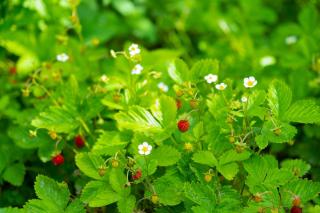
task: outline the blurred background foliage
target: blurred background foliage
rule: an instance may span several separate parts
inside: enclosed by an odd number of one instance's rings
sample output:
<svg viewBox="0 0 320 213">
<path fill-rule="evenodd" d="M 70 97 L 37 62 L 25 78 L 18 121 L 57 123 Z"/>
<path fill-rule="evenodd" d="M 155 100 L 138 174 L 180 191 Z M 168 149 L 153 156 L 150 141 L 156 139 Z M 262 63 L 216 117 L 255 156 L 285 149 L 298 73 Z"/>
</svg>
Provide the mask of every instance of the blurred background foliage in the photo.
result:
<svg viewBox="0 0 320 213">
<path fill-rule="evenodd" d="M 133 41 L 150 50 L 157 49 L 145 59 L 153 69 L 164 70 L 161 64 L 180 56 L 190 64 L 199 59 L 208 58 L 217 58 L 220 62 L 220 74 L 223 78 L 228 77 L 239 80 L 248 75 L 255 75 L 261 87 L 267 87 L 273 78 L 283 79 L 289 83 L 294 92 L 294 99 L 307 98 L 319 98 L 320 90 L 320 20 L 319 14 L 320 2 L 316 0 L 177 0 L 65 0 L 1 0 L 0 5 L 0 149 L 4 155 L 0 154 L 0 205 L 22 205 L 27 198 L 34 197 L 31 186 L 37 173 L 43 171 L 58 179 L 63 174 L 75 169 L 74 165 L 64 165 L 57 173 L 49 163 L 45 163 L 46 169 L 42 166 L 49 158 L 53 148 L 39 142 L 49 136 L 45 133 L 38 132 L 38 139 L 30 139 L 28 129 L 32 129 L 30 121 L 46 104 L 39 101 L 48 90 L 63 87 L 62 80 L 73 74 L 84 85 L 90 85 L 98 80 L 102 74 L 116 74 L 117 70 L 125 70 L 125 66 L 112 59 L 109 53 L 111 49 L 121 50 Z M 311 179 L 320 180 L 320 156 L 318 152 L 320 136 L 319 126 L 306 126 L 299 127 L 299 134 L 292 146 L 281 144 L 272 146 L 269 151 L 277 155 L 279 160 L 289 157 L 299 157 L 312 164 Z M 70 56 L 73 65 L 53 63 L 56 55 L 66 51 Z M 32 87 L 28 87 L 28 80 L 38 67 L 42 67 L 42 73 L 38 81 L 33 83 Z M 70 181 L 75 181 L 76 173 L 69 177 Z M 38 148 L 38 156 L 34 155 L 34 148 Z M 9 178 L 14 173 L 15 181 Z M 28 97 L 30 92 L 34 98 Z M 76 182 L 74 190 L 78 189 Z"/>
</svg>

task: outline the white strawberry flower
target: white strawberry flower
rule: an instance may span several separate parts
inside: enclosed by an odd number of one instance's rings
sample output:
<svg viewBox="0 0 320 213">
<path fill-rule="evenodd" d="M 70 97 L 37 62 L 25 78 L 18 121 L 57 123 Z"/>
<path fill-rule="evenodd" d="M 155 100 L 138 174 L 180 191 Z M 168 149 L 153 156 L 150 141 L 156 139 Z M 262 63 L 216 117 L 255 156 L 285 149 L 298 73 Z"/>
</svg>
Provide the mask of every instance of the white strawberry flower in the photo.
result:
<svg viewBox="0 0 320 213">
<path fill-rule="evenodd" d="M 69 60 L 69 56 L 65 53 L 60 53 L 62 54 L 58 54 L 56 57 L 57 61 L 64 62 L 65 62 Z"/>
<path fill-rule="evenodd" d="M 291 45 L 297 42 L 298 39 L 297 36 L 293 35 L 289 35 L 291 36 L 287 36 L 285 39 L 285 43 L 288 45 Z"/>
<path fill-rule="evenodd" d="M 204 79 L 208 82 L 206 83 L 210 84 L 217 81 L 218 80 L 218 76 L 213 74 L 209 74 L 204 77 Z"/>
<path fill-rule="evenodd" d="M 134 56 L 140 54 L 141 51 L 138 45 L 133 43 L 134 44 L 131 44 L 129 48 L 127 49 L 129 49 L 129 53 L 132 58 Z"/>
<path fill-rule="evenodd" d="M 222 91 L 223 90 L 225 90 L 227 86 L 228 85 L 224 83 L 220 83 L 220 84 L 215 85 L 215 88 Z"/>
<path fill-rule="evenodd" d="M 144 142 L 138 146 L 139 152 L 138 150 L 139 154 L 144 155 L 149 155 L 151 152 L 152 148 L 153 147 L 146 142 Z"/>
<path fill-rule="evenodd" d="M 158 87 L 161 91 L 166 92 L 168 92 L 169 88 L 165 83 L 161 82 L 158 84 Z"/>
<path fill-rule="evenodd" d="M 264 67 L 272 65 L 276 63 L 276 60 L 274 56 L 265 56 L 261 58 L 260 60 L 260 64 L 263 68 Z"/>
<path fill-rule="evenodd" d="M 142 70 L 143 70 L 143 68 L 140 64 L 136 64 L 132 70 L 131 73 L 133 75 L 140 75 Z"/>
<path fill-rule="evenodd" d="M 246 103 L 248 100 L 249 99 L 245 96 L 242 96 L 241 98 L 241 102 Z"/>
<path fill-rule="evenodd" d="M 109 81 L 109 80 L 108 76 L 104 74 L 104 76 L 103 74 L 100 78 L 100 82 L 101 81 L 105 83 Z"/>
<path fill-rule="evenodd" d="M 251 76 L 249 77 L 244 78 L 244 86 L 247 88 L 251 88 L 255 86 L 256 86 L 257 82 L 258 81 L 254 78 L 256 77 Z"/>
</svg>

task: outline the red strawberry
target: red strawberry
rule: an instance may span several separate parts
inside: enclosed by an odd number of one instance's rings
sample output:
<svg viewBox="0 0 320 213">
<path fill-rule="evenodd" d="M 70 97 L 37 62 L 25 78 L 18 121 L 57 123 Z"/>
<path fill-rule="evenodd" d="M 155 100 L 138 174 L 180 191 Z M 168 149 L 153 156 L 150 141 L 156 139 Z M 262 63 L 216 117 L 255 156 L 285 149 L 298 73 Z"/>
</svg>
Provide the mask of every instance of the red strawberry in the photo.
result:
<svg viewBox="0 0 320 213">
<path fill-rule="evenodd" d="M 177 99 L 176 102 L 176 106 L 178 110 L 182 107 L 182 101 L 179 99 Z"/>
<path fill-rule="evenodd" d="M 11 75 L 15 75 L 17 72 L 17 71 L 16 67 L 11 67 L 9 68 L 9 72 Z"/>
<path fill-rule="evenodd" d="M 185 132 L 188 131 L 188 130 L 190 126 L 190 124 L 188 120 L 179 120 L 177 124 L 178 127 L 181 132 Z"/>
<path fill-rule="evenodd" d="M 85 146 L 85 141 L 83 137 L 81 135 L 77 135 L 74 139 L 75 146 L 79 148 L 81 148 Z"/>
<path fill-rule="evenodd" d="M 139 168 L 132 176 L 133 181 L 134 180 L 137 180 L 141 178 L 142 174 L 142 172 Z"/>
<path fill-rule="evenodd" d="M 295 206 L 293 206 L 290 211 L 290 213 L 302 213 L 302 208 Z"/>
<path fill-rule="evenodd" d="M 53 165 L 58 166 L 63 164 L 64 162 L 64 158 L 62 154 L 57 154 L 56 156 L 52 157 L 51 162 L 52 160 Z"/>
<path fill-rule="evenodd" d="M 296 195 L 292 198 L 294 198 L 292 202 L 292 205 L 295 206 L 299 207 L 301 203 L 301 198 L 298 196 Z"/>
</svg>

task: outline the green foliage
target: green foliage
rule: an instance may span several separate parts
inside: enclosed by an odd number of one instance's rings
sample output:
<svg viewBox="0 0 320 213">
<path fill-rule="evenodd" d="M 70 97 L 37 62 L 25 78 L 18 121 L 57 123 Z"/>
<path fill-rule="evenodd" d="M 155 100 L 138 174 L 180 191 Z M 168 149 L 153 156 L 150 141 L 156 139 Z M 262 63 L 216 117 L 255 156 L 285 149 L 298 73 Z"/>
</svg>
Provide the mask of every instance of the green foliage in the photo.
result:
<svg viewBox="0 0 320 213">
<path fill-rule="evenodd" d="M 320 50 L 319 3 L 315 1 L 253 1 L 195 1 L 134 1 L 124 0 L 12 1 L 4 0 L 0 5 L 0 212 L 50 212 L 54 213 L 109 212 L 131 213 L 136 212 L 222 212 L 288 212 L 293 205 L 293 201 L 299 197 L 304 212 L 319 212 L 320 182 L 318 145 L 320 116 L 319 97 Z M 179 120 L 187 120 L 188 124 L 180 127 Z M 33 191 L 30 182 L 35 182 Z M 227 85 L 223 90 L 221 83 Z"/>
</svg>

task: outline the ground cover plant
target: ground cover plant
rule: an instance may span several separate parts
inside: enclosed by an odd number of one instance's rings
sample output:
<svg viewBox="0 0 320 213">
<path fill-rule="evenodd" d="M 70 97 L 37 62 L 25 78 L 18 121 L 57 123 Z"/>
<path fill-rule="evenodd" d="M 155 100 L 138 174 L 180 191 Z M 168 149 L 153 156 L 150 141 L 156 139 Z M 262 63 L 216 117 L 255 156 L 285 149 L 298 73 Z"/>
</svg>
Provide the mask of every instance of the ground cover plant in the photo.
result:
<svg viewBox="0 0 320 213">
<path fill-rule="evenodd" d="M 156 8 L 156 1 L 49 1 L 5 1 L 1 2 L 0 37 L 0 126 L 0 212 L 118 212 L 122 213 L 143 212 L 293 212 L 320 212 L 320 189 L 318 145 L 320 116 L 320 107 L 318 98 L 319 78 L 319 42 L 318 2 L 296 1 L 291 5 L 284 0 L 277 4 L 270 1 L 242 1 L 236 2 L 186 1 L 166 2 Z M 262 12 L 254 18 L 249 14 L 257 10 Z M 283 7 L 288 7 L 290 12 L 282 14 Z M 234 16 L 243 10 L 241 20 Z"/>
</svg>

